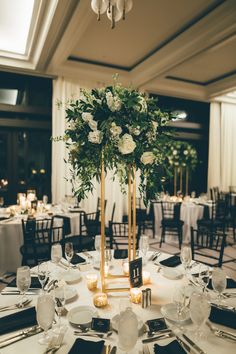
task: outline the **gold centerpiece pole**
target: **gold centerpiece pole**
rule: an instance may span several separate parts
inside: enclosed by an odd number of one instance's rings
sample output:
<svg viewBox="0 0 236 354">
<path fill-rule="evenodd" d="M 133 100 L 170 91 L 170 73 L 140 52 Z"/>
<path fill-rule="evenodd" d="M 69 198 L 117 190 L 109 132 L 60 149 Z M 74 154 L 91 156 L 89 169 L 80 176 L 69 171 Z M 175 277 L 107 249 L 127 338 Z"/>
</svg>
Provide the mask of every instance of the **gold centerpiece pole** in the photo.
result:
<svg viewBox="0 0 236 354">
<path fill-rule="evenodd" d="M 183 191 L 183 171 L 181 166 L 180 168 L 180 188 L 181 194 Z"/>
<path fill-rule="evenodd" d="M 177 182 L 177 169 L 175 166 L 174 171 L 174 193 L 175 197 L 177 193 L 177 186 L 176 188 Z"/>
<path fill-rule="evenodd" d="M 189 176 L 189 172 L 187 166 L 186 169 L 186 195 L 188 195 L 188 190 Z"/>
<path fill-rule="evenodd" d="M 132 224 L 133 230 L 133 261 L 136 257 L 136 168 L 134 165 L 133 170 L 133 226 Z"/>
<path fill-rule="evenodd" d="M 102 152 L 101 171 L 101 281 L 102 291 L 104 292 L 106 287 L 105 284 L 105 272 L 104 268 L 105 262 L 105 180 L 104 161 L 104 155 Z"/>
<path fill-rule="evenodd" d="M 132 187 L 131 184 L 132 184 L 131 179 L 131 169 L 129 166 L 128 177 L 128 257 L 129 263 L 131 260 L 131 244 L 132 226 L 132 205 L 131 188 Z"/>
</svg>

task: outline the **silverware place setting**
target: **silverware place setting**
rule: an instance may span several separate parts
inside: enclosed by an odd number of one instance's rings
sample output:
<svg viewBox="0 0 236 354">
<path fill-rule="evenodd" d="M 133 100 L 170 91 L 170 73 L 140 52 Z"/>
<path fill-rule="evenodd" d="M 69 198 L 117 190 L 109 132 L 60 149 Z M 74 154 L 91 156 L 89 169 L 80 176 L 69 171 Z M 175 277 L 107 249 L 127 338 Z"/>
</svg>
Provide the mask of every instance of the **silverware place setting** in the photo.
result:
<svg viewBox="0 0 236 354">
<path fill-rule="evenodd" d="M 20 309 L 24 308 L 32 302 L 32 299 L 25 299 L 22 303 L 18 302 L 14 304 L 5 306 L 1 306 L 0 308 L 0 312 L 8 311 L 16 309 Z"/>
</svg>

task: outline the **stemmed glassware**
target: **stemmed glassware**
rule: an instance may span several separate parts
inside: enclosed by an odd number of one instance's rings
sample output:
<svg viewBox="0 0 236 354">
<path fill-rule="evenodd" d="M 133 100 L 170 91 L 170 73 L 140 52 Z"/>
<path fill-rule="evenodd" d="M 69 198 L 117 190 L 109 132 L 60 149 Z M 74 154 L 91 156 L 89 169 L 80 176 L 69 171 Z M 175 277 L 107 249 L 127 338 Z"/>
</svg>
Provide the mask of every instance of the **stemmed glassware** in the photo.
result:
<svg viewBox="0 0 236 354">
<path fill-rule="evenodd" d="M 16 284 L 18 289 L 19 289 L 21 295 L 21 300 L 19 306 L 22 307 L 23 307 L 23 302 L 25 294 L 29 288 L 31 283 L 31 281 L 30 268 L 27 266 L 23 266 L 18 268 L 17 269 Z"/>
<path fill-rule="evenodd" d="M 73 243 L 72 242 L 69 242 L 65 243 L 65 256 L 69 264 L 69 271 L 71 268 L 71 261 L 73 257 L 74 253 L 73 247 Z"/>
<path fill-rule="evenodd" d="M 208 318 L 210 314 L 210 310 L 211 308 L 207 298 L 205 294 L 203 293 L 193 293 L 190 300 L 190 315 L 192 322 L 197 326 L 195 334 L 197 340 L 198 340 L 202 337 L 204 333 L 201 329 L 201 328 L 204 324 Z"/>
<path fill-rule="evenodd" d="M 51 248 L 51 259 L 53 263 L 58 264 L 60 261 L 62 257 L 62 249 L 61 244 L 57 243 L 55 244 L 53 244 Z"/>
<path fill-rule="evenodd" d="M 38 341 L 41 344 L 47 344 L 49 343 L 51 339 L 48 333 L 49 328 L 51 327 L 54 319 L 55 309 L 55 304 L 54 300 L 52 296 L 48 294 L 43 294 L 38 297 L 36 311 L 37 309 L 37 321 L 39 325 L 44 331 L 43 337 L 40 337 Z"/>
<path fill-rule="evenodd" d="M 177 318 L 178 322 L 179 322 L 185 318 L 183 314 L 183 312 L 185 305 L 185 295 L 184 288 L 179 286 L 177 287 L 175 287 L 174 290 L 172 299 L 174 304 L 176 305 L 177 314 Z"/>
<path fill-rule="evenodd" d="M 97 260 L 98 262 L 100 261 L 100 257 L 101 241 L 101 235 L 96 235 L 95 238 L 94 246 L 97 252 Z"/>
<path fill-rule="evenodd" d="M 199 284 L 201 285 L 203 289 L 203 293 L 205 292 L 206 288 L 209 283 L 210 278 L 210 274 L 209 267 L 205 265 L 201 264 L 200 263 L 199 274 Z"/>
<path fill-rule="evenodd" d="M 220 268 L 215 268 L 212 273 L 212 286 L 213 288 L 218 294 L 217 298 L 219 303 L 221 302 L 223 298 L 222 294 L 224 291 L 226 287 L 226 276 L 222 269 Z"/>
<path fill-rule="evenodd" d="M 185 275 L 187 278 L 187 272 L 191 263 L 192 259 L 192 251 L 190 246 L 188 245 L 182 245 L 180 256 L 180 258 L 185 270 Z"/>
<path fill-rule="evenodd" d="M 54 296 L 56 308 L 58 316 L 58 325 L 55 327 L 54 332 L 58 332 L 60 333 L 64 327 L 61 324 L 61 318 L 63 307 L 64 309 L 66 299 L 65 298 L 65 287 L 63 286 L 59 286 L 54 289 Z"/>
<path fill-rule="evenodd" d="M 42 288 L 42 292 L 44 291 L 44 287 L 46 282 L 48 279 L 49 273 L 48 268 L 48 264 L 45 262 L 41 263 L 39 263 L 38 266 L 38 278 Z"/>
<path fill-rule="evenodd" d="M 146 256 L 149 249 L 149 236 L 145 235 L 143 235 L 140 237 L 139 246 L 141 251 L 143 255 L 143 263 L 146 264 Z"/>
</svg>

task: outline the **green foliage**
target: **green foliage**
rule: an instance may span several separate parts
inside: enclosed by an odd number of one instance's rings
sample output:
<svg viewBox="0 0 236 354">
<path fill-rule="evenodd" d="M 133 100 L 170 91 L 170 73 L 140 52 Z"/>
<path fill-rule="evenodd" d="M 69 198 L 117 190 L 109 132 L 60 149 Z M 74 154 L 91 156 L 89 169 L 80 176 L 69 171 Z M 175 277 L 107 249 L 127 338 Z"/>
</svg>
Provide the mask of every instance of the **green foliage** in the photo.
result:
<svg viewBox="0 0 236 354">
<path fill-rule="evenodd" d="M 191 171 L 195 169 L 198 162 L 197 153 L 196 149 L 190 144 L 186 142 L 178 141 L 174 141 L 167 149 L 167 155 L 169 162 L 170 165 L 177 168 L 181 167 L 186 168 L 188 168 L 190 172 Z"/>
</svg>

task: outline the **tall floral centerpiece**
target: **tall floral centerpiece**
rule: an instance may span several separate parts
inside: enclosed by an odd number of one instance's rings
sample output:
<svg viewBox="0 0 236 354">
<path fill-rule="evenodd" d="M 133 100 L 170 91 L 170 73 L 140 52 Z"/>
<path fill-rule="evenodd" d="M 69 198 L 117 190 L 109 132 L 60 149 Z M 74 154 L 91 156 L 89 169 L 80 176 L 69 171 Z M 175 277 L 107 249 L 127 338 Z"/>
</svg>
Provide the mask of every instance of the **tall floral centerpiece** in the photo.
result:
<svg viewBox="0 0 236 354">
<path fill-rule="evenodd" d="M 186 196 L 188 193 L 189 174 L 195 169 L 198 162 L 197 153 L 196 149 L 190 144 L 186 142 L 178 141 L 172 142 L 172 143 L 167 152 L 167 156 L 170 164 L 174 170 L 174 193 L 176 196 L 177 182 L 177 177 L 179 174 L 179 188 L 182 193 L 183 190 L 183 173 L 185 173 L 185 190 Z"/>
<path fill-rule="evenodd" d="M 140 179 L 139 190 L 145 200 L 154 196 L 160 190 L 162 178 L 168 165 L 165 153 L 164 147 L 170 139 L 168 123 L 172 118 L 170 114 L 163 112 L 158 108 L 156 99 L 134 89 L 123 87 L 115 80 L 114 85 L 103 88 L 88 90 L 82 90 L 80 98 L 70 102 L 66 110 L 66 117 L 68 125 L 63 138 L 69 151 L 69 162 L 71 166 L 72 178 L 77 180 L 76 187 L 74 191 L 79 200 L 84 199 L 89 191 L 94 190 L 93 181 L 94 177 L 101 182 L 101 234 L 104 235 L 104 210 L 103 206 L 105 185 L 105 174 L 108 169 L 113 170 L 120 182 L 121 186 L 128 185 L 128 210 L 129 232 L 133 231 L 133 247 L 135 247 L 136 214 L 136 204 L 131 209 L 131 200 L 135 203 L 136 192 L 135 177 L 136 171 L 140 169 Z M 129 260 L 131 253 L 129 244 Z M 132 253 L 135 255 L 135 248 Z"/>
</svg>

